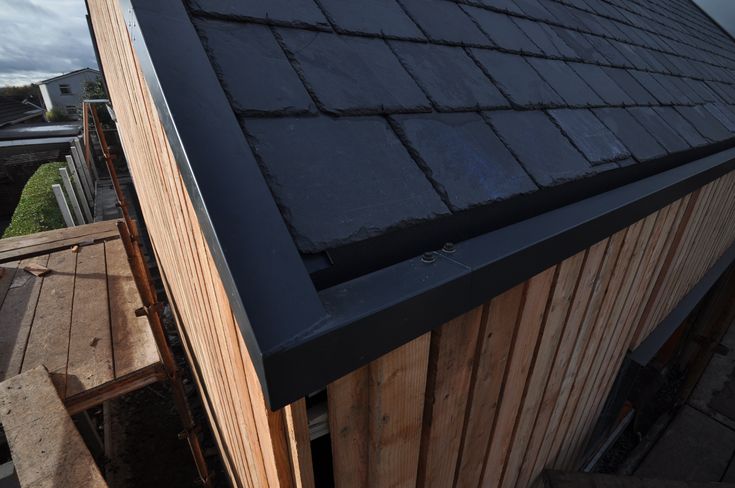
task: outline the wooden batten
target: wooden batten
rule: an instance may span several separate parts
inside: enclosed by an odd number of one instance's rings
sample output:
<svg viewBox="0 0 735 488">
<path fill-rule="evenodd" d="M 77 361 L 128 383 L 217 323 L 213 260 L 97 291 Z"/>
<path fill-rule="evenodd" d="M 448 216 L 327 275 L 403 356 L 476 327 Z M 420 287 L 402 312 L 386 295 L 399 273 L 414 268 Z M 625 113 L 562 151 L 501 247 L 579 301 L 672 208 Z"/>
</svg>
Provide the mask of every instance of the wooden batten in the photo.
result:
<svg viewBox="0 0 735 488">
<path fill-rule="evenodd" d="M 637 347 L 691 290 L 735 240 L 735 174 L 731 173 L 660 209 L 453 320 L 326 386 L 334 480 L 337 487 L 530 487 L 544 468 L 572 469 L 579 466 L 589 437 L 628 350 Z M 89 9 L 129 165 L 169 298 L 229 476 L 237 487 L 312 487 L 315 483 L 304 399 L 275 412 L 269 410 L 228 298 L 133 49 L 118 0 L 89 0 Z M 33 329 L 27 354 L 31 359 L 45 329 Z M 62 309 L 47 310 L 39 300 L 37 314 L 48 314 L 49 325 Z M 56 268 L 63 269 L 63 256 L 50 255 Z M 95 256 L 82 256 L 81 263 Z"/>
</svg>

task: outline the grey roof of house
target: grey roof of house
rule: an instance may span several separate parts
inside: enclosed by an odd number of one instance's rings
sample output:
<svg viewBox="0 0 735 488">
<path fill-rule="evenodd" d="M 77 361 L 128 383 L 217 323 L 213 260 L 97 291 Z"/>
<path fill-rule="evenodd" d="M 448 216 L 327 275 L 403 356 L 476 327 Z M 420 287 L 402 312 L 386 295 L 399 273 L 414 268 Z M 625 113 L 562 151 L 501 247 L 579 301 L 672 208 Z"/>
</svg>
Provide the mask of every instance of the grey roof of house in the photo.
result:
<svg viewBox="0 0 735 488">
<path fill-rule="evenodd" d="M 0 97 L 0 127 L 39 116 L 43 115 L 43 110 L 37 107 L 23 103 L 14 99 L 6 97 Z"/>
<path fill-rule="evenodd" d="M 579 182 L 602 178 L 627 169 L 669 161 L 681 161 L 731 145 L 735 136 L 735 41 L 689 0 L 189 0 L 187 5 L 195 27 L 301 253 L 316 253 L 421 226 L 443 225 L 443 229 L 460 228 L 467 220 L 458 216 L 551 189 L 580 188 Z"/>
<path fill-rule="evenodd" d="M 44 80 L 37 82 L 38 85 L 43 84 L 61 79 L 83 72 L 88 71 L 96 73 L 101 74 L 99 70 L 93 68 L 85 67 L 86 68 L 81 68 L 73 71 L 58 75 Z"/>
</svg>

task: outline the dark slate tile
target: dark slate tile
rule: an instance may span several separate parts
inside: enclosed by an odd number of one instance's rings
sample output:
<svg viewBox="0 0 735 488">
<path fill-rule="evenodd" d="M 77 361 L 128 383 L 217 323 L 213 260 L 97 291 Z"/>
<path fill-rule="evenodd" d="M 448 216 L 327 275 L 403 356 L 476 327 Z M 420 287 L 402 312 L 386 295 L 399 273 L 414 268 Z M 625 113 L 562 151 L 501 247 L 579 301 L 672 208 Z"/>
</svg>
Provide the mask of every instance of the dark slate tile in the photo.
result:
<svg viewBox="0 0 735 488">
<path fill-rule="evenodd" d="M 537 187 L 522 167 L 479 114 L 467 113 L 465 114 L 405 115 L 395 117 L 400 132 L 411 149 L 416 159 L 420 161 L 438 188 L 442 188 L 451 207 L 455 211 L 507 199 L 513 196 L 534 191 Z"/>
<path fill-rule="evenodd" d="M 603 101 L 586 82 L 585 83 L 565 61 L 537 58 L 527 58 L 527 60 L 536 70 L 541 76 L 564 100 L 570 106 L 585 106 L 604 105 Z"/>
<path fill-rule="evenodd" d="M 668 75 L 657 73 L 652 73 L 651 76 L 655 78 L 671 96 L 675 104 L 687 104 L 691 103 L 691 99 L 681 90 L 676 82 L 674 77 Z"/>
<path fill-rule="evenodd" d="M 559 36 L 557 33 L 546 24 L 521 18 L 517 18 L 513 20 L 533 42 L 542 50 L 544 55 L 555 57 L 574 58 L 576 54 Z"/>
<path fill-rule="evenodd" d="M 730 132 L 735 133 L 735 116 L 729 108 L 723 104 L 708 104 L 703 107 L 726 127 Z"/>
<path fill-rule="evenodd" d="M 463 48 L 407 42 L 392 41 L 391 45 L 399 58 L 434 104 L 438 110 L 452 111 L 497 108 L 511 106 L 487 76 L 467 54 Z"/>
<path fill-rule="evenodd" d="M 631 66 L 641 70 L 647 70 L 649 67 L 645 60 L 641 58 L 634 48 L 634 47 L 627 43 L 623 42 L 613 42 L 614 45 L 618 50 L 628 61 Z"/>
<path fill-rule="evenodd" d="M 260 160 L 271 189 L 291 228 L 298 246 L 304 252 L 314 252 L 380 234 L 390 229 L 447 214 L 448 210 L 428 180 L 385 120 L 379 117 L 345 117 L 336 119 L 322 116 L 299 118 L 247 119 L 244 124 L 254 149 Z"/>
<path fill-rule="evenodd" d="M 608 108 L 606 109 L 595 109 L 594 112 L 603 123 L 617 136 L 620 141 L 624 143 L 633 156 L 641 162 L 659 158 L 667 155 L 666 149 L 658 143 L 656 139 L 626 110 L 621 108 Z"/>
<path fill-rule="evenodd" d="M 614 68 L 606 67 L 602 68 L 606 75 L 612 79 L 629 97 L 633 99 L 636 104 L 645 105 L 652 105 L 657 103 L 657 99 L 634 78 L 630 74 L 627 70 L 619 68 Z"/>
<path fill-rule="evenodd" d="M 583 80 L 594 89 L 597 94 L 607 103 L 611 105 L 632 105 L 635 103 L 632 98 L 625 93 L 622 88 L 615 83 L 599 66 L 589 64 L 577 63 L 570 63 L 570 65 Z"/>
<path fill-rule="evenodd" d="M 675 131 L 650 107 L 636 107 L 628 109 L 632 116 L 670 153 L 674 153 L 690 149 L 690 145 Z"/>
<path fill-rule="evenodd" d="M 666 89 L 653 77 L 651 73 L 635 70 L 629 70 L 629 73 L 650 93 L 662 104 L 675 104 L 675 99 L 671 93 Z"/>
<path fill-rule="evenodd" d="M 621 160 L 631 157 L 630 153 L 614 134 L 610 132 L 590 110 L 561 109 L 548 112 L 566 135 L 570 138 L 572 142 L 587 158 L 592 164 L 596 164 Z"/>
<path fill-rule="evenodd" d="M 604 56 L 611 65 L 620 66 L 629 66 L 627 60 L 614 46 L 611 42 L 604 38 L 592 35 L 588 35 L 586 38 L 594 48 Z"/>
<path fill-rule="evenodd" d="M 221 16 L 243 19 L 250 19 L 288 25 L 301 26 L 312 26 L 324 29 L 330 29 L 329 23 L 313 0 L 189 0 L 193 10 Z"/>
<path fill-rule="evenodd" d="M 541 50 L 531 39 L 527 37 L 514 21 L 512 17 L 508 15 L 480 8 L 468 6 L 461 7 L 476 21 L 482 30 L 493 42 L 498 47 L 509 50 L 537 54 L 542 54 Z"/>
<path fill-rule="evenodd" d="M 562 99 L 522 56 L 503 53 L 497 51 L 478 49 L 473 49 L 472 53 L 495 83 L 513 104 L 526 107 L 561 106 L 565 103 Z"/>
<path fill-rule="evenodd" d="M 521 14 L 523 13 L 519 7 L 515 4 L 513 0 L 474 0 L 474 2 L 485 6 L 511 13 L 517 14 Z"/>
<path fill-rule="evenodd" d="M 696 129 L 693 125 L 688 122 L 679 112 L 672 107 L 654 107 L 654 109 L 659 116 L 668 123 L 670 127 L 676 131 L 691 147 L 700 147 L 706 145 L 708 142 Z"/>
<path fill-rule="evenodd" d="M 575 58 L 580 59 L 586 62 L 599 63 L 605 64 L 607 61 L 586 38 L 583 34 L 572 30 L 557 27 L 552 28 L 576 54 Z"/>
<path fill-rule="evenodd" d="M 708 81 L 710 82 L 706 82 L 707 86 L 712 92 L 716 93 L 719 99 L 723 101 L 729 101 L 733 98 L 731 92 L 730 94 L 729 86 L 723 83 L 712 81 Z"/>
<path fill-rule="evenodd" d="M 492 44 L 489 40 L 463 10 L 455 3 L 444 0 L 400 0 L 409 14 L 431 40 L 442 42 L 458 43 L 470 45 L 488 46 Z"/>
<path fill-rule="evenodd" d="M 418 111 L 430 109 L 430 103 L 382 39 L 341 36 L 332 34 L 290 29 L 278 30 L 291 56 L 296 60 L 308 86 L 326 111 L 337 113 L 372 113 Z"/>
<path fill-rule="evenodd" d="M 538 111 L 529 112 L 499 111 L 485 113 L 496 132 L 507 145 L 539 186 L 545 187 L 554 186 L 588 176 L 596 172 L 577 149 L 572 146 L 559 129 L 544 112 Z"/>
<path fill-rule="evenodd" d="M 548 9 L 544 7 L 540 0 L 514 0 L 515 3 L 525 15 L 535 19 L 555 22 L 558 20 L 554 16 Z"/>
<path fill-rule="evenodd" d="M 320 0 L 321 5 L 327 15 L 338 30 L 343 32 L 371 34 L 413 39 L 424 39 L 422 33 L 414 23 L 406 14 L 396 0 L 371 0 L 368 8 L 362 0 Z"/>
<path fill-rule="evenodd" d="M 315 109 L 311 99 L 303 84 L 268 27 L 260 24 L 249 24 L 209 20 L 197 20 L 195 24 L 204 39 L 204 44 L 219 78 L 235 110 L 242 113 L 297 112 L 311 111 Z"/>
</svg>

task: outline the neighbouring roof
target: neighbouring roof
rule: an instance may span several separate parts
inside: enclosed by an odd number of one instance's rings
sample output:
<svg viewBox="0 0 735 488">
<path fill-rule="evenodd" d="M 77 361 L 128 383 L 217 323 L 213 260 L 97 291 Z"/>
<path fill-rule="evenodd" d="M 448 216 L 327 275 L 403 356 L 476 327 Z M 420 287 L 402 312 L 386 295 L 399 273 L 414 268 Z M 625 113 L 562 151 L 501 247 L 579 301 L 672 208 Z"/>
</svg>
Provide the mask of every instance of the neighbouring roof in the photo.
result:
<svg viewBox="0 0 735 488">
<path fill-rule="evenodd" d="M 72 137 L 80 135 L 82 131 L 82 126 L 80 123 L 68 122 L 54 123 L 24 124 L 24 125 L 6 128 L 0 130 L 0 141 L 6 141 L 65 137 Z"/>
<path fill-rule="evenodd" d="M 71 76 L 84 72 L 91 72 L 100 75 L 100 73 L 98 70 L 86 67 L 79 69 L 66 73 L 47 79 L 37 82 L 38 85 L 44 84 Z"/>
<path fill-rule="evenodd" d="M 305 254 L 331 250 L 396 231 L 442 226 L 442 239 L 460 235 L 473 212 L 513 200 L 521 201 L 545 190 L 580 187 L 579 181 L 595 181 L 631 166 L 650 167 L 666 162 L 691 160 L 693 154 L 732 143 L 735 130 L 735 42 L 689 0 L 304 0 L 189 0 L 190 15 L 298 247 Z"/>
<path fill-rule="evenodd" d="M 35 106 L 20 102 L 11 98 L 5 97 L 0 97 L 0 127 L 20 122 L 43 115 L 43 110 Z"/>
</svg>

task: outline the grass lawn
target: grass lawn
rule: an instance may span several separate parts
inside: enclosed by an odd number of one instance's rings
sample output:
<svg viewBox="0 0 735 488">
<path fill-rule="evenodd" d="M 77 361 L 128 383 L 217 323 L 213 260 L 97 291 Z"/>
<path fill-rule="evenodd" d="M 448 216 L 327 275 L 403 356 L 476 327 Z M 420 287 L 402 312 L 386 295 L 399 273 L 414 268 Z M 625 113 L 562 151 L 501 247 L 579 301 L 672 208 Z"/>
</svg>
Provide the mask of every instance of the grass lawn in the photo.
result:
<svg viewBox="0 0 735 488">
<path fill-rule="evenodd" d="M 2 237 L 16 237 L 65 227 L 62 215 L 51 188 L 52 184 L 61 184 L 60 168 L 65 167 L 65 163 L 48 163 L 40 166 L 27 182 L 23 190 L 18 204 L 14 212 L 10 223 Z"/>
</svg>

